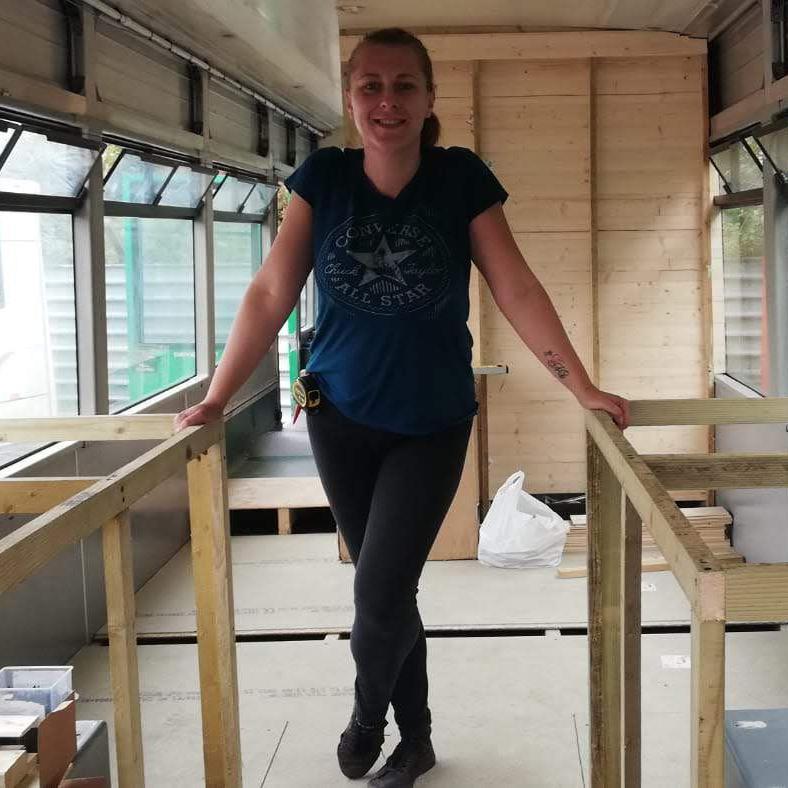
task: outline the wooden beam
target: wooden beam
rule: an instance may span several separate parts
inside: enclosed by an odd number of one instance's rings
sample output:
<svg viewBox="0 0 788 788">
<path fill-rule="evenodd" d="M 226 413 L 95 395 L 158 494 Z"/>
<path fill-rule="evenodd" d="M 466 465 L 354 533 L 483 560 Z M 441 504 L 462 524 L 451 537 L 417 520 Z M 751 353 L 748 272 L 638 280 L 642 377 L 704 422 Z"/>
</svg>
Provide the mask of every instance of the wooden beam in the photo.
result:
<svg viewBox="0 0 788 788">
<path fill-rule="evenodd" d="M 6 515 L 25 514 L 41 514 L 91 486 L 99 481 L 99 477 L 53 477 L 43 478 L 14 477 L 0 480 L 0 514 Z"/>
<path fill-rule="evenodd" d="M 622 553 L 621 484 L 592 439 L 588 437 L 587 451 L 588 487 L 588 596 L 590 695 L 590 742 L 591 788 L 613 788 L 621 785 L 621 625 Z"/>
<path fill-rule="evenodd" d="M 225 453 L 224 440 L 188 462 L 187 468 L 191 529 L 192 558 L 197 614 L 197 630 L 201 696 L 205 785 L 213 788 L 241 788 L 241 759 L 231 554 Z"/>
<path fill-rule="evenodd" d="M 84 416 L 53 418 L 7 419 L 0 420 L 0 442 L 72 441 L 128 440 L 160 440 L 173 436 L 173 414 L 140 414 L 128 416 Z"/>
<path fill-rule="evenodd" d="M 114 727 L 118 769 L 119 788 L 138 788 L 144 785 L 144 773 L 136 634 L 132 538 L 129 512 L 125 510 L 102 528 L 105 584 L 107 607 L 107 629 L 109 640 L 109 659 L 115 728 Z"/>
<path fill-rule="evenodd" d="M 710 130 L 709 139 L 713 143 L 751 125 L 756 124 L 768 113 L 765 90 L 761 88 L 742 99 L 732 106 L 725 109 L 710 118 Z"/>
<path fill-rule="evenodd" d="M 34 105 L 61 113 L 72 115 L 85 115 L 87 103 L 84 96 L 67 91 L 51 82 L 16 73 L 5 68 L 0 68 L 0 95 L 5 98 L 28 105 Z"/>
<path fill-rule="evenodd" d="M 621 613 L 621 772 L 624 786 L 639 786 L 641 782 L 641 590 L 642 526 L 640 517 L 625 494 L 621 499 L 621 521 L 620 546 L 622 567 L 620 599 Z"/>
<path fill-rule="evenodd" d="M 277 509 L 277 531 L 279 535 L 291 535 L 293 531 L 293 518 L 291 509 L 287 508 Z"/>
<path fill-rule="evenodd" d="M 665 426 L 723 424 L 743 424 L 788 422 L 788 398 L 765 398 L 761 399 L 710 399 L 706 400 L 690 399 L 634 400 L 630 402 L 631 426 Z"/>
<path fill-rule="evenodd" d="M 691 629 L 691 668 L 692 674 L 691 721 L 691 788 L 719 788 L 725 784 L 724 773 L 725 752 L 724 747 L 725 649 L 725 621 L 705 621 L 693 610 Z"/>
<path fill-rule="evenodd" d="M 727 620 L 738 622 L 773 621 L 788 622 L 788 564 L 752 564 L 727 569 L 725 575 L 725 612 Z"/>
<path fill-rule="evenodd" d="M 778 487 L 788 487 L 788 453 L 772 454 L 746 453 L 719 453 L 710 455 L 695 454 L 641 455 L 641 457 L 665 487 L 670 488 L 686 484 L 712 489 Z"/>
<path fill-rule="evenodd" d="M 599 411 L 586 411 L 586 428 L 591 435 L 624 487 L 625 492 L 654 537 L 657 544 L 689 600 L 694 603 L 697 593 L 698 577 L 708 572 L 720 572 L 721 565 L 701 538 L 696 530 L 678 508 L 664 487 L 626 439 L 607 413 Z"/>
<path fill-rule="evenodd" d="M 666 32 L 640 31 L 568 31 L 564 32 L 502 33 L 472 33 L 426 34 L 419 36 L 434 61 L 501 60 L 566 60 L 596 58 L 666 57 L 704 55 L 707 50 L 706 40 L 688 37 Z M 343 61 L 347 61 L 352 50 L 361 39 L 358 35 L 341 36 L 341 53 Z"/>
<path fill-rule="evenodd" d="M 214 422 L 207 425 L 185 429 L 88 488 L 17 529 L 0 540 L 0 594 L 10 589 L 40 568 L 67 546 L 85 537 L 128 508 L 134 503 L 183 467 L 186 462 L 223 438 L 224 422 Z"/>
</svg>

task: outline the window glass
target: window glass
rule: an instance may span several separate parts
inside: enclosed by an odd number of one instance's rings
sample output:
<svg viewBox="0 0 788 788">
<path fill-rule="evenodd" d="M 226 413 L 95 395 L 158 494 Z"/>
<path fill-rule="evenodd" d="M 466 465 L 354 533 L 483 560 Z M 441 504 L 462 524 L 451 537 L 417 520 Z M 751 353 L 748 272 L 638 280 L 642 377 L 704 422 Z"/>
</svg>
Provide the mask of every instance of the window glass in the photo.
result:
<svg viewBox="0 0 788 788">
<path fill-rule="evenodd" d="M 106 182 L 104 189 L 104 196 L 107 201 L 143 204 L 151 205 L 173 168 L 172 166 L 142 160 L 139 156 L 125 152 Z"/>
<path fill-rule="evenodd" d="M 727 374 L 763 394 L 768 390 L 768 351 L 765 330 L 765 291 L 763 206 L 725 209 L 722 213 L 726 370 Z"/>
<path fill-rule="evenodd" d="M 1 156 L 7 144 L 10 140 L 14 132 L 14 128 L 10 127 L 4 130 L 3 130 L 1 125 L 0 128 L 0 154 Z"/>
<path fill-rule="evenodd" d="M 213 178 L 213 173 L 194 170 L 187 166 L 181 165 L 165 188 L 159 204 L 165 206 L 174 206 L 196 208 L 202 200 Z"/>
<path fill-rule="evenodd" d="M 733 192 L 741 191 L 758 188 L 762 188 L 763 184 L 762 172 L 750 154 L 741 142 L 737 142 L 724 150 L 712 155 L 713 162 Z M 753 144 L 753 148 L 757 147 Z"/>
<path fill-rule="evenodd" d="M 314 273 L 310 272 L 300 296 L 300 326 L 302 330 L 307 330 L 314 327 L 316 315 L 316 308 L 314 278 Z"/>
<path fill-rule="evenodd" d="M 215 195 L 213 206 L 216 211 L 238 212 L 240 208 L 255 185 L 253 181 L 241 180 L 233 176 L 228 175 L 222 182 Z"/>
<path fill-rule="evenodd" d="M 243 207 L 243 214 L 264 214 L 267 210 L 271 202 L 277 191 L 277 187 L 268 184 L 258 183 L 253 190 Z"/>
<path fill-rule="evenodd" d="M 90 148 L 74 146 L 50 140 L 45 135 L 26 130 L 22 132 L 0 172 L 0 191 L 64 197 L 75 197 L 79 195 L 93 163 L 98 155 L 98 151 Z"/>
<path fill-rule="evenodd" d="M 222 357 L 232 324 L 245 291 L 254 275 L 261 265 L 262 251 L 262 225 L 258 223 L 218 222 L 214 222 L 214 274 L 215 310 L 216 362 Z"/>
<path fill-rule="evenodd" d="M 768 153 L 770 158 L 783 173 L 788 173 L 788 128 L 783 128 L 760 137 L 759 140 Z"/>
<path fill-rule="evenodd" d="M 106 286 L 110 412 L 116 412 L 196 375 L 193 223 L 189 220 L 153 218 L 105 217 Z"/>
<path fill-rule="evenodd" d="M 78 411 L 77 366 L 72 221 L 71 215 L 11 212 L 0 212 L 0 418 L 25 418 L 75 415 Z M 25 455 L 35 447 L 0 443 L 0 466 Z"/>
</svg>

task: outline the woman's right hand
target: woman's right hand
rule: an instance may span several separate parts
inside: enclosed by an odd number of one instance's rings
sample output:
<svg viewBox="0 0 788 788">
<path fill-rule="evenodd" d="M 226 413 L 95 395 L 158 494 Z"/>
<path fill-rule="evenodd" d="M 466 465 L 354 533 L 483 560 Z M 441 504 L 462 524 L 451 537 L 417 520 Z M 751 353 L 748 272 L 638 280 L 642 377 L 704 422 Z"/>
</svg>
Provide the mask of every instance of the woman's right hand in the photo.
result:
<svg viewBox="0 0 788 788">
<path fill-rule="evenodd" d="M 221 418 L 223 413 L 223 407 L 207 400 L 206 400 L 177 414 L 174 420 L 174 428 L 176 432 L 190 426 L 202 425 Z"/>
</svg>

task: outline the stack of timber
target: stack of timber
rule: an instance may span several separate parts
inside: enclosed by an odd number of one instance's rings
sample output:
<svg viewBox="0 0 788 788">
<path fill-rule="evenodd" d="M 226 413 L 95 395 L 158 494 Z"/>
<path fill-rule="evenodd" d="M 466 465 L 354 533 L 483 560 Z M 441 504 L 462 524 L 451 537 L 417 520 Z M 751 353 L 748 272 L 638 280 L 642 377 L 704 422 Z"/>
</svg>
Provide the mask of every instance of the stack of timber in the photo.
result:
<svg viewBox="0 0 788 788">
<path fill-rule="evenodd" d="M 733 522 L 729 512 L 723 507 L 715 506 L 713 507 L 688 507 L 680 509 L 697 531 L 701 538 L 718 558 L 729 559 L 734 562 L 743 561 L 742 557 L 734 551 L 726 534 L 726 527 Z M 587 551 L 588 544 L 587 521 L 585 515 L 574 515 L 570 517 L 571 527 L 565 544 L 564 553 L 583 553 Z M 647 527 L 643 524 L 642 539 L 643 551 L 651 556 L 662 557 L 651 533 Z"/>
</svg>

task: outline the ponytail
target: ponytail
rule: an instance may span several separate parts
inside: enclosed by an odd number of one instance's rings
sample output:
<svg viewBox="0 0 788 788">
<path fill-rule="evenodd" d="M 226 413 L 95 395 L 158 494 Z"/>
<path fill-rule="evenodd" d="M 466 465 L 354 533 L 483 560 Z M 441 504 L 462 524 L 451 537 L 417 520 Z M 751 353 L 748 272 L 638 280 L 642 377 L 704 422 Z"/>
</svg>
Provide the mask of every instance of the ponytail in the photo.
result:
<svg viewBox="0 0 788 788">
<path fill-rule="evenodd" d="M 439 139 L 441 130 L 441 123 L 434 113 L 425 119 L 421 134 L 421 147 L 424 148 L 434 147 L 437 143 Z"/>
</svg>

